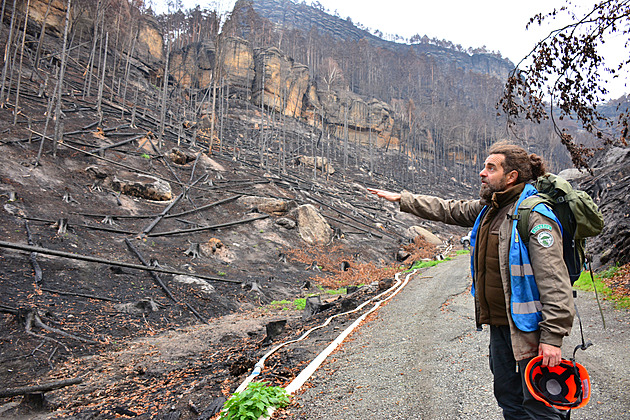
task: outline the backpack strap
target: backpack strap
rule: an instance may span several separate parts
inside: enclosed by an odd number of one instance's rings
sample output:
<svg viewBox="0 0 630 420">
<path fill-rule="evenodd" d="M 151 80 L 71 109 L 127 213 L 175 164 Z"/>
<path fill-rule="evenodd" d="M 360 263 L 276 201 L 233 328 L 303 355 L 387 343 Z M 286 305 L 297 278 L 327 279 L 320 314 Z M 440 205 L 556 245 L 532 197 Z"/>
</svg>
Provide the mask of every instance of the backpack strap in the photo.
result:
<svg viewBox="0 0 630 420">
<path fill-rule="evenodd" d="M 538 204 L 545 203 L 549 205 L 551 204 L 550 200 L 543 194 L 536 194 L 524 199 L 519 207 L 515 216 L 508 216 L 517 219 L 517 229 L 521 240 L 527 245 L 529 241 L 529 220 L 531 212 Z"/>
</svg>

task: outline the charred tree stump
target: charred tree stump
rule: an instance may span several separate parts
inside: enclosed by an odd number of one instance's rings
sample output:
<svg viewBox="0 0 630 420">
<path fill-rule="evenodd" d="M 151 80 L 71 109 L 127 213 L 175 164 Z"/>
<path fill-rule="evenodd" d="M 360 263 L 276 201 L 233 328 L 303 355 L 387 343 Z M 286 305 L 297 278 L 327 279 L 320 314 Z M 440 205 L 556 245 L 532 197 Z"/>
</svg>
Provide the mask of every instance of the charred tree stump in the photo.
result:
<svg viewBox="0 0 630 420">
<path fill-rule="evenodd" d="M 29 258 L 33 267 L 34 272 L 35 276 L 35 283 L 38 284 L 43 280 L 43 275 L 42 270 L 36 258 L 38 254 L 35 252 L 30 252 Z M 28 240 L 28 245 L 35 245 L 32 239 L 32 235 L 27 221 L 25 221 L 25 227 L 27 232 Z"/>
</svg>

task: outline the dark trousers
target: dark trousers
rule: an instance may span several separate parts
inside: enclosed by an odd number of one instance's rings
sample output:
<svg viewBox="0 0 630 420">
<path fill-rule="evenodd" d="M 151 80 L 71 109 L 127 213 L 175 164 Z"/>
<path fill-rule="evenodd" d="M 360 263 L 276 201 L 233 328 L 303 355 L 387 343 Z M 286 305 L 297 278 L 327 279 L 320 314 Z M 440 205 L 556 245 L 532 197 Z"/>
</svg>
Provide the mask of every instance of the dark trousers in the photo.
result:
<svg viewBox="0 0 630 420">
<path fill-rule="evenodd" d="M 524 380 L 524 371 L 530 359 L 522 360 L 517 363 L 513 354 L 509 326 L 490 326 L 490 335 L 489 356 L 490 368 L 494 377 L 494 395 L 503 412 L 504 418 L 509 420 L 532 419 L 566 419 L 568 412 L 549 407 L 534 398 L 529 392 Z"/>
</svg>

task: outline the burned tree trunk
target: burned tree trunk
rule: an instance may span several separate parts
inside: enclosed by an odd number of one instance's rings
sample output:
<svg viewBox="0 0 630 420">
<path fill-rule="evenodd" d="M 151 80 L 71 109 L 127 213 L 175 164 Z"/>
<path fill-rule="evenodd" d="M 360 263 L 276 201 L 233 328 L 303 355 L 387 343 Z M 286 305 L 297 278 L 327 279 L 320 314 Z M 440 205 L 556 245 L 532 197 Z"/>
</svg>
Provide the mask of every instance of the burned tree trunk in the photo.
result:
<svg viewBox="0 0 630 420">
<path fill-rule="evenodd" d="M 15 102 L 14 115 L 14 120 L 13 124 L 16 125 L 19 111 L 19 100 L 22 75 L 23 61 L 24 52 L 26 37 L 26 33 L 28 22 L 30 4 L 30 0 L 27 0 L 26 13 L 24 20 L 24 27 L 20 51 L 20 62 L 18 70 L 18 80 L 16 90 Z"/>
<path fill-rule="evenodd" d="M 97 112 L 99 119 L 99 126 L 102 126 L 103 122 L 102 99 L 105 80 L 106 67 L 107 59 L 107 54 L 109 33 L 106 33 L 106 37 L 105 44 L 103 65 L 101 79 L 99 85 L 99 89 L 97 103 Z"/>
<path fill-rule="evenodd" d="M 158 146 L 161 148 L 163 145 L 163 138 L 165 127 L 166 109 L 167 95 L 169 72 L 169 62 L 171 46 L 170 39 L 167 44 L 167 48 L 166 61 L 164 73 L 164 81 L 163 86 L 161 107 L 160 124 L 158 140 Z"/>
<path fill-rule="evenodd" d="M 57 93 L 57 100 L 55 114 L 55 131 L 53 149 L 53 155 L 56 157 L 57 143 L 61 141 L 62 133 L 62 126 L 61 122 L 62 106 L 61 98 L 62 94 L 64 76 L 68 53 L 67 50 L 67 42 L 69 26 L 70 14 L 71 0 L 68 0 L 66 6 L 66 12 L 64 32 L 64 36 L 59 77 Z"/>
<path fill-rule="evenodd" d="M 4 63 L 2 75 L 2 84 L 0 90 L 0 105 L 3 106 L 5 102 L 4 94 L 6 86 L 6 79 L 10 58 L 11 46 L 12 40 L 16 17 L 16 6 L 17 0 L 13 0 L 13 4 L 9 34 L 5 46 L 4 59 Z"/>
</svg>

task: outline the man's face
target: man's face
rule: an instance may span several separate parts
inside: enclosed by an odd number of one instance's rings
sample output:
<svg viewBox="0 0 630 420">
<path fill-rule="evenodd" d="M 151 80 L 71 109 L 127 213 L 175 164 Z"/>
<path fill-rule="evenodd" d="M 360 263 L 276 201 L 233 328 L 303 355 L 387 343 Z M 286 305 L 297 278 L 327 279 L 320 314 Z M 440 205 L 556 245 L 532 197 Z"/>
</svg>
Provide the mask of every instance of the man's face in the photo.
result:
<svg viewBox="0 0 630 420">
<path fill-rule="evenodd" d="M 485 162 L 483 170 L 479 174 L 481 178 L 480 197 L 486 201 L 490 201 L 494 192 L 497 192 L 505 190 L 507 185 L 506 176 L 502 165 L 505 159 L 505 156 L 501 154 L 490 154 Z"/>
</svg>

